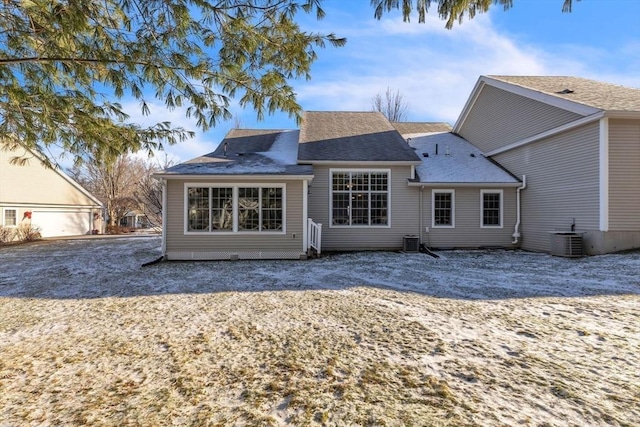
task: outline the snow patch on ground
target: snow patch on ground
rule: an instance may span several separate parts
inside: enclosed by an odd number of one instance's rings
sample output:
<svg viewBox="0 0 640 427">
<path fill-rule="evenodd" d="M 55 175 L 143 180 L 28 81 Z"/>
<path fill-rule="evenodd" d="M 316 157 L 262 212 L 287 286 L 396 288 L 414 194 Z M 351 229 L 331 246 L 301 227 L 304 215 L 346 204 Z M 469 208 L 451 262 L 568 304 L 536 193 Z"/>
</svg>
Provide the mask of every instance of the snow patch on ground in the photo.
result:
<svg viewBox="0 0 640 427">
<path fill-rule="evenodd" d="M 141 268 L 141 264 L 160 256 L 159 238 L 132 238 L 43 242 L 0 249 L 0 425 L 118 424 L 323 425 L 635 425 L 640 416 L 640 252 L 571 259 L 515 251 L 450 251 L 438 260 L 425 255 L 388 252 L 338 254 L 307 261 L 171 262 Z"/>
</svg>

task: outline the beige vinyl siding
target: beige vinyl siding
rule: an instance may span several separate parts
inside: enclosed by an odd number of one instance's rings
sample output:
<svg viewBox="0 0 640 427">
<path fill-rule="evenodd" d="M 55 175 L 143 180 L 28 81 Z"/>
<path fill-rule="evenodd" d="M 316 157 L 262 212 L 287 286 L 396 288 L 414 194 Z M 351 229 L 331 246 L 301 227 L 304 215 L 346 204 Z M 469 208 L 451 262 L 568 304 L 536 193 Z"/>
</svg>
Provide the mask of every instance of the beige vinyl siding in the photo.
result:
<svg viewBox="0 0 640 427">
<path fill-rule="evenodd" d="M 415 235 L 419 234 L 419 188 L 407 187 L 407 180 L 411 176 L 411 166 L 387 166 L 381 164 L 369 167 L 347 167 L 343 165 L 327 166 L 314 166 L 314 178 L 310 190 L 308 207 L 309 217 L 315 221 L 323 224 L 322 233 L 322 251 L 399 249 L 403 246 L 403 236 L 408 234 Z M 331 227 L 329 223 L 329 211 L 331 204 L 329 200 L 329 189 L 330 181 L 329 172 L 331 168 L 353 170 L 390 169 L 391 173 L 391 185 L 390 204 L 391 227 L 367 227 L 363 228 L 349 227 Z"/>
<path fill-rule="evenodd" d="M 609 231 L 640 231 L 640 120 L 613 120 L 609 120 Z"/>
<path fill-rule="evenodd" d="M 423 191 L 423 204 L 424 226 L 429 228 L 429 232 L 423 232 L 422 241 L 428 246 L 434 248 L 467 248 L 490 247 L 511 247 L 512 237 L 516 220 L 516 188 L 511 187 L 503 188 L 503 219 L 502 228 L 481 227 L 481 190 L 499 190 L 495 188 L 473 187 L 437 186 L 439 187 L 425 187 Z M 448 228 L 432 227 L 432 190 L 455 190 L 455 228 Z"/>
<path fill-rule="evenodd" d="M 64 178 L 55 170 L 45 168 L 36 157 L 31 157 L 26 165 L 21 166 L 10 163 L 11 158 L 22 155 L 22 152 L 11 152 L 0 149 L 0 201 L 6 204 L 20 204 L 62 206 L 74 205 L 87 206 L 96 206 L 97 203 Z"/>
<path fill-rule="evenodd" d="M 167 187 L 167 206 L 165 230 L 166 236 L 166 250 L 168 254 L 174 254 L 173 259 L 185 258 L 184 254 L 191 253 L 196 254 L 188 258 L 210 258 L 206 255 L 198 256 L 198 253 L 253 254 L 261 252 L 274 253 L 304 253 L 303 244 L 303 191 L 303 180 L 274 180 L 269 183 L 286 185 L 285 195 L 286 199 L 286 234 L 278 233 L 244 233 L 240 232 L 223 234 L 209 233 L 193 233 L 185 234 L 185 183 L 200 183 L 204 186 L 225 184 L 261 184 L 255 180 L 247 179 L 211 180 L 168 180 Z"/>
<path fill-rule="evenodd" d="M 550 251 L 550 232 L 561 230 L 568 231 L 575 217 L 576 231 L 599 230 L 599 123 L 595 122 L 498 155 L 493 159 L 521 178 L 523 174 L 527 176 L 527 187 L 522 193 L 522 221 L 521 228 L 523 249 L 538 251 Z"/>
<path fill-rule="evenodd" d="M 484 85 L 472 108 L 461 127 L 459 134 L 485 152 L 491 151 L 581 118 L 580 115 L 491 86 Z"/>
</svg>

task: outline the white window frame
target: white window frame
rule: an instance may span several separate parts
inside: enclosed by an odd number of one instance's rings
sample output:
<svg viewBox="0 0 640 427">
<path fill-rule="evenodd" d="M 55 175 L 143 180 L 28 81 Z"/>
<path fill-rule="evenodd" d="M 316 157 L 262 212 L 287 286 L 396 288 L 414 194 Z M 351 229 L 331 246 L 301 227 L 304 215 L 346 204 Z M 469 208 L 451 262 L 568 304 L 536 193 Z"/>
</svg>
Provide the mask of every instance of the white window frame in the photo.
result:
<svg viewBox="0 0 640 427">
<path fill-rule="evenodd" d="M 431 210 L 432 228 L 455 228 L 455 190 L 451 189 L 432 189 Z M 442 193 L 451 195 L 451 224 L 444 225 L 435 223 L 435 198 L 436 194 L 442 194 Z"/>
<path fill-rule="evenodd" d="M 504 195 L 502 189 L 484 189 L 480 191 L 480 228 L 488 228 L 499 229 L 503 228 L 503 220 L 504 208 L 503 209 L 504 202 Z M 499 219 L 499 225 L 484 225 L 484 194 L 500 194 Z"/>
<path fill-rule="evenodd" d="M 198 182 L 184 183 L 184 190 L 183 213 L 184 217 L 183 234 L 192 236 L 203 235 L 208 236 L 229 235 L 286 235 L 286 183 L 214 183 L 216 184 Z M 233 193 L 233 227 L 232 231 L 190 231 L 188 227 L 189 218 L 188 215 L 189 188 L 231 188 Z M 239 212 L 238 203 L 239 188 L 256 188 L 260 189 L 267 188 L 282 188 L 282 229 L 277 231 L 267 230 L 239 230 L 238 217 Z"/>
<path fill-rule="evenodd" d="M 383 228 L 391 228 L 392 221 L 391 212 L 391 203 L 392 193 L 391 189 L 392 185 L 392 176 L 391 169 L 371 168 L 364 168 L 360 169 L 356 168 L 330 168 L 328 176 L 328 200 L 329 228 L 342 228 L 346 229 L 367 228 L 374 228 L 378 229 Z M 370 224 L 364 225 L 360 224 L 354 225 L 349 224 L 345 225 L 339 224 L 333 224 L 333 173 L 387 173 L 387 224 L 382 224 L 374 225 Z M 369 206 L 369 214 L 371 211 L 371 206 Z"/>
<path fill-rule="evenodd" d="M 3 208 L 3 215 L 2 219 L 3 219 L 2 225 L 5 227 L 17 227 L 19 223 L 18 216 L 18 210 L 15 208 Z M 12 210 L 15 214 L 15 224 L 11 225 L 12 224 L 7 224 L 7 212 Z"/>
</svg>

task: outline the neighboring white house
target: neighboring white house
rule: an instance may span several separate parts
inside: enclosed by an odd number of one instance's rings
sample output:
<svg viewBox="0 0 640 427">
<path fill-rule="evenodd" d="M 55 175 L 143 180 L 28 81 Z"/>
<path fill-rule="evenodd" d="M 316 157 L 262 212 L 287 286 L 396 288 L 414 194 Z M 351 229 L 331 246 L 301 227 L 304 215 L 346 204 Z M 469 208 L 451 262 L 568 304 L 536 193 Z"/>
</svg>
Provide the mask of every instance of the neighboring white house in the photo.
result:
<svg viewBox="0 0 640 427">
<path fill-rule="evenodd" d="M 33 153 L 23 150 L 13 152 L 0 149 L 0 227 L 16 227 L 27 222 L 40 229 L 41 237 L 52 237 L 90 234 L 97 230 L 101 233 L 102 203 L 61 170 L 44 167 L 39 158 Z M 30 159 L 23 165 L 13 164 L 11 160 L 16 157 L 26 157 Z"/>
<path fill-rule="evenodd" d="M 550 252 L 553 233 L 576 233 L 584 237 L 584 250 L 592 255 L 640 247 L 640 90 L 575 78 L 553 77 L 481 77 L 453 130 L 443 123 L 390 123 L 382 114 L 373 112 L 305 112 L 300 130 L 232 130 L 214 152 L 170 168 L 156 175 L 164 183 L 163 254 L 168 259 L 304 258 L 320 223 L 323 250 L 374 250 L 403 248 L 409 235 L 433 248 L 521 247 L 530 250 Z"/>
</svg>

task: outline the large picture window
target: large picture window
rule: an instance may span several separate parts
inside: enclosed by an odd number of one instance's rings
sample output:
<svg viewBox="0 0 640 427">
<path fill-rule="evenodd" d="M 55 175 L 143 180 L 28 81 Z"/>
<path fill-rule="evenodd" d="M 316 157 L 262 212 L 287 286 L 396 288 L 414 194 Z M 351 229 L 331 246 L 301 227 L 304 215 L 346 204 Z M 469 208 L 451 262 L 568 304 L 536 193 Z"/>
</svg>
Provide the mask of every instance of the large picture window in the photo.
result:
<svg viewBox="0 0 640 427">
<path fill-rule="evenodd" d="M 389 178 L 390 174 L 389 170 L 381 171 L 352 171 L 331 171 L 331 226 L 389 226 L 389 221 Z"/>
<path fill-rule="evenodd" d="M 432 227 L 455 227 L 455 192 L 452 190 L 433 190 L 432 195 Z"/>
<path fill-rule="evenodd" d="M 187 216 L 186 225 L 186 232 L 284 232 L 284 186 L 272 187 L 250 187 L 246 186 L 212 187 L 186 186 L 186 212 Z"/>
<path fill-rule="evenodd" d="M 502 204 L 502 190 L 481 190 L 481 227 L 490 227 L 501 228 L 502 226 L 503 211 Z"/>
</svg>

